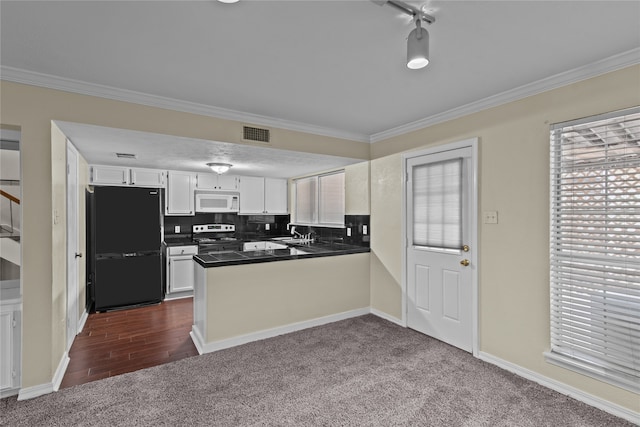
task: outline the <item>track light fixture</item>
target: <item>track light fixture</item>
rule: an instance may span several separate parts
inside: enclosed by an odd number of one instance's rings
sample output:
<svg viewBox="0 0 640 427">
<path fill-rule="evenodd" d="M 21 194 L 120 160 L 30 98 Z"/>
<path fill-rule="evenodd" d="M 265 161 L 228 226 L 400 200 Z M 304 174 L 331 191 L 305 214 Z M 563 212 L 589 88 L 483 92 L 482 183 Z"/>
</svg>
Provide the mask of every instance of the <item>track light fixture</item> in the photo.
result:
<svg viewBox="0 0 640 427">
<path fill-rule="evenodd" d="M 407 67 L 411 69 L 420 69 L 425 67 L 429 62 L 429 32 L 421 26 L 422 20 L 430 24 L 435 22 L 435 17 L 427 14 L 411 5 L 399 0 L 371 0 L 376 4 L 381 5 L 388 4 L 408 15 L 412 16 L 415 22 L 416 28 L 409 33 L 407 45 Z"/>
</svg>

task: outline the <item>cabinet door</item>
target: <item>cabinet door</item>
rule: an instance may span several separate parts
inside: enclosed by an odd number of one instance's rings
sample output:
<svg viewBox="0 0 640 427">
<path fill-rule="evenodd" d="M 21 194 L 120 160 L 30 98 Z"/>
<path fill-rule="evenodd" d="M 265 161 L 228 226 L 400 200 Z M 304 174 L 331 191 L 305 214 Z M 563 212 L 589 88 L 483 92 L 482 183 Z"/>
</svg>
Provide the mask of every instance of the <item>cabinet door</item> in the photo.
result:
<svg viewBox="0 0 640 427">
<path fill-rule="evenodd" d="M 288 187 L 286 179 L 274 178 L 265 178 L 265 212 L 269 214 L 288 214 Z"/>
<path fill-rule="evenodd" d="M 90 166 L 90 181 L 92 184 L 109 185 L 129 185 L 129 168 L 124 167 L 104 166 L 92 165 L 94 166 Z"/>
<path fill-rule="evenodd" d="M 13 311 L 2 311 L 0 314 L 0 390 L 13 388 L 14 368 L 14 316 Z"/>
<path fill-rule="evenodd" d="M 206 173 L 198 173 L 196 187 L 199 190 L 210 190 L 233 191 L 237 191 L 238 187 L 237 180 L 237 176 L 231 175 L 222 175 Z"/>
<path fill-rule="evenodd" d="M 238 177 L 233 175 L 218 175 L 217 189 L 221 190 L 230 191 L 235 191 L 238 189 L 238 185 L 237 181 Z"/>
<path fill-rule="evenodd" d="M 194 200 L 195 174 L 185 172 L 173 171 L 169 171 L 167 175 L 167 183 L 166 206 L 165 211 L 166 215 L 194 215 Z"/>
<path fill-rule="evenodd" d="M 240 201 L 240 205 L 239 214 L 264 214 L 264 178 L 258 177 L 241 177 L 239 181 Z"/>
<path fill-rule="evenodd" d="M 169 293 L 173 293 L 183 291 L 188 291 L 193 290 L 195 277 L 194 270 L 194 262 L 191 255 L 186 256 L 169 257 L 168 261 L 169 265 L 168 272 L 168 289 Z"/>
<path fill-rule="evenodd" d="M 150 187 L 159 188 L 164 187 L 165 183 L 165 171 L 152 169 L 140 169 L 132 168 L 130 172 L 130 185 L 134 186 L 145 187 Z"/>
<path fill-rule="evenodd" d="M 207 173 L 198 173 L 196 179 L 196 188 L 199 190 L 214 190 L 216 187 L 218 182 L 218 178 L 217 174 Z"/>
</svg>

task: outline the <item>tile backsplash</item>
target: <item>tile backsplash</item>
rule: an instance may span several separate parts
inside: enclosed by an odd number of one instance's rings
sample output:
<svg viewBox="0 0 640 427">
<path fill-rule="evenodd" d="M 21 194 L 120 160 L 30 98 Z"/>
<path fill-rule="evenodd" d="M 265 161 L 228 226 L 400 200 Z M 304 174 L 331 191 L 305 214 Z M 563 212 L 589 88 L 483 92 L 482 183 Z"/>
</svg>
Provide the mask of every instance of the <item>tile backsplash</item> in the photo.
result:
<svg viewBox="0 0 640 427">
<path fill-rule="evenodd" d="M 223 224 L 234 224 L 236 228 L 235 236 L 240 239 L 247 240 L 260 239 L 261 237 L 282 236 L 291 234 L 286 225 L 290 222 L 290 215 L 240 215 L 228 213 L 199 213 L 194 216 L 164 216 L 164 222 L 165 238 L 191 238 L 193 225 L 218 223 Z M 302 234 L 312 233 L 316 240 L 339 242 L 368 247 L 370 240 L 370 215 L 345 215 L 345 228 L 337 228 L 314 226 L 296 226 L 296 231 Z M 176 232 L 176 226 L 179 226 L 179 232 Z"/>
</svg>

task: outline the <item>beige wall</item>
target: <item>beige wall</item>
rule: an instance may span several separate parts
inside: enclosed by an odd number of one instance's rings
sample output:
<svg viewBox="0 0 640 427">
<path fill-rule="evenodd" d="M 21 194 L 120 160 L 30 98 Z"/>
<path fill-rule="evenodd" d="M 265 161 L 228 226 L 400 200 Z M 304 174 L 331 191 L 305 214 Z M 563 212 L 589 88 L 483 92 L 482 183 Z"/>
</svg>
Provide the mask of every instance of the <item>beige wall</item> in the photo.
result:
<svg viewBox="0 0 640 427">
<path fill-rule="evenodd" d="M 639 396 L 545 363 L 541 353 L 549 348 L 548 183 L 549 124 L 640 104 L 640 65 L 618 71 L 377 143 L 373 146 L 277 129 L 272 131 L 273 147 L 364 159 L 372 158 L 370 166 L 371 257 L 369 273 L 371 307 L 397 318 L 401 317 L 401 295 L 402 152 L 475 137 L 480 137 L 480 172 L 479 211 L 498 210 L 500 223 L 496 225 L 479 225 L 480 244 L 479 253 L 479 330 L 481 351 L 628 408 L 640 411 Z M 65 210 L 62 163 L 64 146 L 52 138 L 51 120 L 61 120 L 221 141 L 241 142 L 240 123 L 1 81 L 1 124 L 19 126 L 22 132 L 23 216 L 23 388 L 50 382 L 64 351 L 64 304 L 59 294 L 64 288 L 64 271 L 54 265 L 64 251 L 64 216 L 56 226 L 50 213 Z"/>
<path fill-rule="evenodd" d="M 51 383 L 55 370 L 64 354 L 64 322 L 66 311 L 64 293 L 66 284 L 65 223 L 65 147 L 63 138 L 52 126 L 52 121 L 57 120 L 203 139 L 242 143 L 242 123 L 192 114 L 178 112 L 15 83 L 0 81 L 0 106 L 2 125 L 21 128 L 21 164 L 23 176 L 22 188 L 23 300 L 23 388 Z M 321 154 L 334 155 L 369 160 L 369 144 L 272 128 L 272 147 Z M 53 225 L 53 212 L 58 212 L 58 223 Z"/>
<path fill-rule="evenodd" d="M 205 339 L 208 343 L 341 313 L 369 307 L 369 253 L 304 259 L 212 268 L 206 269 L 207 287 L 207 327 Z"/>
<path fill-rule="evenodd" d="M 372 148 L 371 175 L 372 236 L 371 291 L 372 307 L 400 318 L 401 249 L 400 234 L 401 152 L 476 137 L 480 138 L 479 181 L 479 211 L 498 211 L 499 224 L 479 224 L 479 350 L 519 366 L 635 411 L 640 411 L 640 396 L 635 394 L 546 363 L 542 353 L 549 349 L 549 124 L 640 105 L 640 66 L 634 66 L 424 129 L 374 144 Z"/>
<path fill-rule="evenodd" d="M 370 173 L 369 169 L 370 163 L 367 161 L 345 167 L 345 215 L 370 215 Z"/>
<path fill-rule="evenodd" d="M 377 159 L 371 161 L 371 245 L 371 306 L 398 319 L 402 319 L 401 306 L 402 290 L 401 286 L 402 276 L 402 164 L 401 155 L 397 154 Z"/>
</svg>

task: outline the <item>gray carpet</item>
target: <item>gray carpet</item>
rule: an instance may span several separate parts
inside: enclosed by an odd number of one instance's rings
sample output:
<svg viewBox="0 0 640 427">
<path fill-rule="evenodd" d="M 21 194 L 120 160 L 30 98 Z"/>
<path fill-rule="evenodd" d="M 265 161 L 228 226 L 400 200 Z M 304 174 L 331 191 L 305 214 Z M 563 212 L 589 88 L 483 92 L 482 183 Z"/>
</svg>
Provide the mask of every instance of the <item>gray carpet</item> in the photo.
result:
<svg viewBox="0 0 640 427">
<path fill-rule="evenodd" d="M 194 425 L 245 426 L 278 425 L 293 426 L 626 426 L 630 423 L 474 358 L 469 354 L 430 338 L 373 316 L 368 315 L 286 335 L 74 387 L 27 401 L 16 402 L 16 397 L 0 400 L 0 424 L 4 426 L 190 426 Z"/>
</svg>

